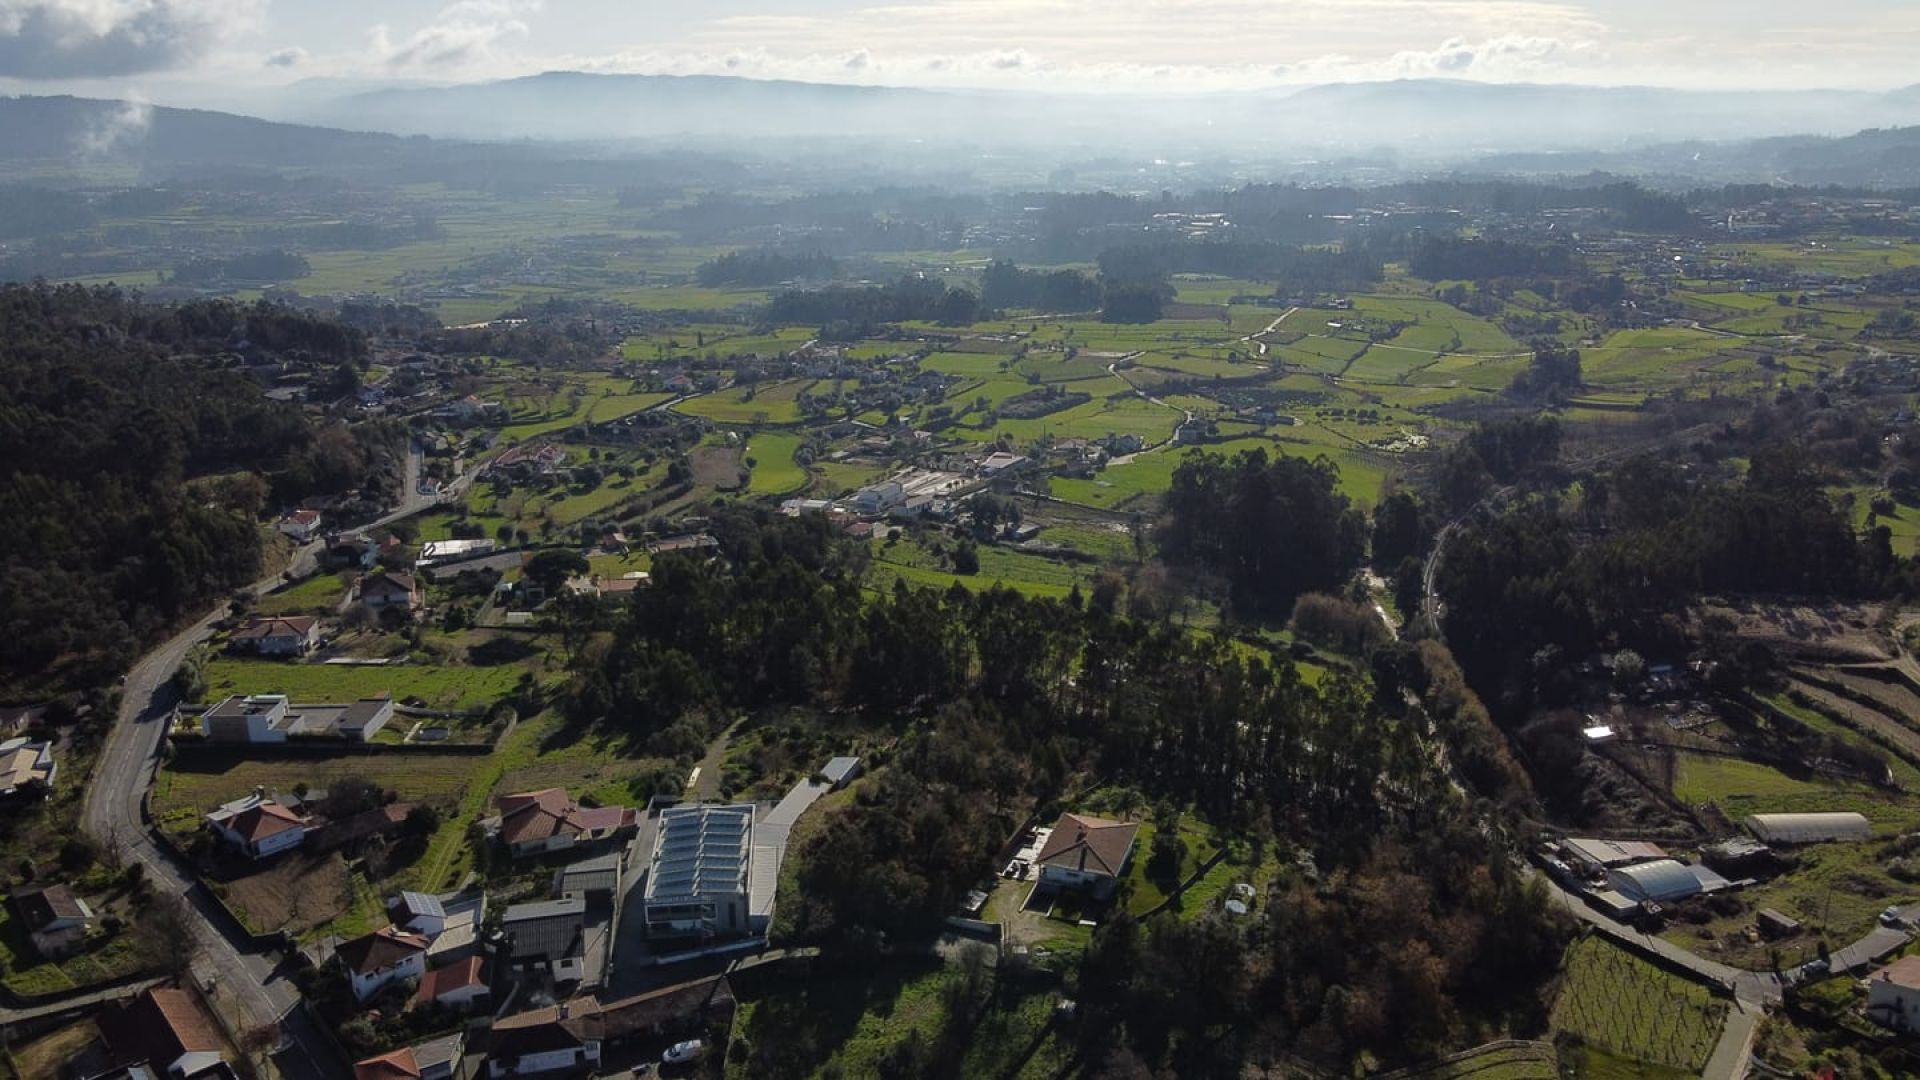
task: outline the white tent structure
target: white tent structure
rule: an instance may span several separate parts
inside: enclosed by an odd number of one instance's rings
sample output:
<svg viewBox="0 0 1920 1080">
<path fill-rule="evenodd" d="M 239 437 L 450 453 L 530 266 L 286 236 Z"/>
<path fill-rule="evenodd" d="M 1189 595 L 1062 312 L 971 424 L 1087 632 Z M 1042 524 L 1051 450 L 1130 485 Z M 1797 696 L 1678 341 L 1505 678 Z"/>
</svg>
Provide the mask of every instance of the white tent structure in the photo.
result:
<svg viewBox="0 0 1920 1080">
<path fill-rule="evenodd" d="M 1747 828 L 1761 841 L 1771 844 L 1793 845 L 1837 841 L 1862 841 L 1872 838 L 1872 825 L 1866 817 L 1856 812 L 1824 812 L 1820 813 L 1792 813 L 1756 814 L 1747 819 Z"/>
</svg>

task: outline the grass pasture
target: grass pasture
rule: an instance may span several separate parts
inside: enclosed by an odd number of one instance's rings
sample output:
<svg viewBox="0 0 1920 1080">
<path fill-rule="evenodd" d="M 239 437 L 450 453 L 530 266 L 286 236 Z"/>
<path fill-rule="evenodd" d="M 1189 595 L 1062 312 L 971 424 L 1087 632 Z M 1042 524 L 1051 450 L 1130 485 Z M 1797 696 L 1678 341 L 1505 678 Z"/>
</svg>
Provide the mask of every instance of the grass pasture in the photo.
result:
<svg viewBox="0 0 1920 1080">
<path fill-rule="evenodd" d="M 204 667 L 210 701 L 232 694 L 285 693 L 296 702 L 343 702 L 387 692 L 400 701 L 418 697 L 437 709 L 487 708 L 511 691 L 523 669 L 517 666 L 457 667 L 404 663 L 379 666 L 337 665 L 221 657 L 210 659 Z"/>
<path fill-rule="evenodd" d="M 795 453 L 806 441 L 802 434 L 790 432 L 765 432 L 753 434 L 746 447 L 745 455 L 752 463 L 752 473 L 748 488 L 751 494 L 785 494 L 806 486 L 810 475 L 795 459 Z"/>
<path fill-rule="evenodd" d="M 721 424 L 786 424 L 799 422 L 802 417 L 796 398 L 814 384 L 812 380 L 803 378 L 774 383 L 735 387 L 688 399 L 674 406 L 675 410 L 689 415 L 700 416 Z"/>
</svg>

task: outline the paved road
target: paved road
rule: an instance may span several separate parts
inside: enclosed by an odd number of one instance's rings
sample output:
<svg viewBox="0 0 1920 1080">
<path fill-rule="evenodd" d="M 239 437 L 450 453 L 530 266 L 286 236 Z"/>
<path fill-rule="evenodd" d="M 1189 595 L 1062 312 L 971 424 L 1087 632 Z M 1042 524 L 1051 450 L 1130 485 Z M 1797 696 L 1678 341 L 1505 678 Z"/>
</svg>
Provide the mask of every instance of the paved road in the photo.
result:
<svg viewBox="0 0 1920 1080">
<path fill-rule="evenodd" d="M 229 922 L 184 863 L 154 841 L 147 830 L 142 801 L 160 763 L 166 727 L 177 697 L 169 680 L 193 648 L 205 641 L 226 609 L 226 604 L 147 653 L 126 676 L 120 713 L 106 741 L 83 802 L 82 827 L 96 839 L 117 849 L 124 860 L 141 863 L 153 888 L 182 898 L 192 916 L 197 954 L 193 973 L 202 986 L 212 985 L 216 1005 L 248 1029 L 278 1022 L 285 1047 L 276 1060 L 283 1075 L 299 1079 L 346 1075 L 347 1068 L 298 1004 L 299 996 L 275 954 L 255 950 L 250 940 L 230 931 Z M 411 448 L 404 496 L 399 507 L 365 527 L 379 527 L 427 508 L 437 500 L 419 493 L 423 457 L 417 445 Z M 257 597 L 286 580 L 312 574 L 322 544 L 311 543 L 297 549 L 284 575 L 277 572 L 246 589 Z M 456 493 L 468 478 L 465 474 L 448 486 Z"/>
<path fill-rule="evenodd" d="M 1703 1080 L 1741 1080 L 1748 1075 L 1752 1046 L 1759 1023 L 1765 1014 L 1763 1007 L 1736 1000 L 1729 1009 L 1721 1036 L 1702 1073 Z"/>
<path fill-rule="evenodd" d="M 1723 987 L 1739 1000 L 1755 1006 L 1769 1006 L 1782 1000 L 1781 980 L 1772 973 L 1747 971 L 1701 957 L 1673 943 L 1622 924 L 1588 906 L 1581 898 L 1565 890 L 1544 875 L 1539 875 L 1550 891 L 1570 914 L 1593 927 L 1596 931 L 1640 952 L 1656 954 L 1665 960 L 1693 974 L 1703 981 Z"/>
</svg>

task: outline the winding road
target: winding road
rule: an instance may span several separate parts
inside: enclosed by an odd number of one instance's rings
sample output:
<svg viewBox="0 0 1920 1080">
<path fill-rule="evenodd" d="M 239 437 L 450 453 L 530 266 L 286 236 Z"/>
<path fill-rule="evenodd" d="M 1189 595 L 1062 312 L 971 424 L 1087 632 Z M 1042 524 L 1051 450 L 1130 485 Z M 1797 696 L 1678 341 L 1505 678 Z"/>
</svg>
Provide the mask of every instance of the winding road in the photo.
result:
<svg viewBox="0 0 1920 1080">
<path fill-rule="evenodd" d="M 143 865 L 151 888 L 180 898 L 189 914 L 196 952 L 192 973 L 220 1010 L 244 1031 L 277 1024 L 281 1040 L 274 1060 L 282 1075 L 300 1080 L 350 1075 L 350 1069 L 299 1003 L 300 997 L 278 952 L 257 948 L 196 880 L 192 867 L 153 839 L 143 803 L 161 761 L 165 732 L 177 698 L 170 677 L 195 647 L 208 639 L 224 605 L 147 653 L 124 678 L 121 710 L 103 748 L 82 803 L 82 828 L 97 840 L 114 848 L 125 862 Z M 410 448 L 404 495 L 397 509 L 361 528 L 377 528 L 419 512 L 458 492 L 472 476 L 466 472 L 445 486 L 446 495 L 426 496 L 419 490 L 425 457 L 417 444 Z M 313 574 L 323 544 L 313 541 L 296 550 L 288 567 L 246 588 L 256 598 L 284 582 Z"/>
</svg>

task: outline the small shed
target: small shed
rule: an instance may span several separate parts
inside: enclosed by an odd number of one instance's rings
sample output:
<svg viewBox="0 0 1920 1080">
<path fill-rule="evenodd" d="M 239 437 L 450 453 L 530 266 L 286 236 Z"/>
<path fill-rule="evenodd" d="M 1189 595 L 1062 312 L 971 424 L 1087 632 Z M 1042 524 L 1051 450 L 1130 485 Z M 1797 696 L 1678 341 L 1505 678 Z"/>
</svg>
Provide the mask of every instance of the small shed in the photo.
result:
<svg viewBox="0 0 1920 1080">
<path fill-rule="evenodd" d="M 861 772 L 861 762 L 858 757 L 848 756 L 834 757 L 822 768 L 821 775 L 837 790 L 859 776 Z"/>
<path fill-rule="evenodd" d="M 1756 915 L 1757 929 L 1762 936 L 1771 940 L 1791 936 L 1799 932 L 1802 925 L 1796 920 L 1772 909 L 1760 909 Z"/>
</svg>

